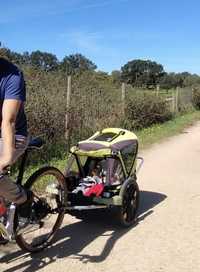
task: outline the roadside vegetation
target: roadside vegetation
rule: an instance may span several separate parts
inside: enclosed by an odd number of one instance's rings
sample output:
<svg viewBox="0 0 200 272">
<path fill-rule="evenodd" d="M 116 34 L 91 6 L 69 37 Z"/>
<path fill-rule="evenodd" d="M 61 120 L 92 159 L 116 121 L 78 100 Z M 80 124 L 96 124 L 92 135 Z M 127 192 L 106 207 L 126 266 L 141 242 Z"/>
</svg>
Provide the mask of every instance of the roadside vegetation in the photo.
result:
<svg viewBox="0 0 200 272">
<path fill-rule="evenodd" d="M 97 66 L 90 60 L 80 54 L 65 56 L 62 60 L 58 60 L 56 56 L 50 53 L 38 51 L 20 54 L 5 48 L 0 48 L 0 55 L 12 61 L 23 70 L 27 87 L 27 96 L 26 111 L 31 135 L 41 137 L 47 142 L 41 152 L 33 152 L 28 160 L 31 169 L 42 164 L 51 164 L 63 169 L 70 146 L 90 136 L 96 131 L 106 127 L 122 127 L 133 131 L 138 135 L 142 149 L 164 138 L 178 133 L 193 122 L 199 119 L 200 99 L 200 79 L 198 75 L 186 72 L 180 73 L 166 73 L 162 65 L 150 60 L 131 60 L 119 69 L 110 74 L 97 70 Z M 67 94 L 68 76 L 71 76 L 71 90 L 70 103 L 67 108 Z M 66 114 L 68 119 L 68 123 L 66 128 Z M 124 95 L 121 94 L 124 87 Z M 68 137 L 66 141 L 66 130 Z"/>
</svg>

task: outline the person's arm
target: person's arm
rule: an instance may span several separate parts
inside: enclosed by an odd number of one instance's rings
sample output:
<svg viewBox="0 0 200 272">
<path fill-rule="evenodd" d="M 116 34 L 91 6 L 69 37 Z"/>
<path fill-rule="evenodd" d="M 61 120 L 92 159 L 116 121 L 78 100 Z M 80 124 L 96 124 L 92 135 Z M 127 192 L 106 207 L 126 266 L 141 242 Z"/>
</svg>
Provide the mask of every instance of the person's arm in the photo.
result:
<svg viewBox="0 0 200 272">
<path fill-rule="evenodd" d="M 2 171 L 6 166 L 11 164 L 14 150 L 15 146 L 15 123 L 16 119 L 20 106 L 25 100 L 25 84 L 24 80 L 23 75 L 15 66 L 12 66 L 12 71 L 6 84 L 4 88 L 5 95 L 4 97 L 2 109 L 2 116 L 1 131 L 3 143 L 3 152 L 0 158 L 0 171 Z"/>
<path fill-rule="evenodd" d="M 1 134 L 3 142 L 3 150 L 2 155 L 0 158 L 0 171 L 3 171 L 4 168 L 12 163 L 13 151 L 14 153 L 15 145 L 15 125 L 16 117 L 22 102 L 18 100 L 12 99 L 7 99 L 3 101 L 2 113 Z"/>
</svg>

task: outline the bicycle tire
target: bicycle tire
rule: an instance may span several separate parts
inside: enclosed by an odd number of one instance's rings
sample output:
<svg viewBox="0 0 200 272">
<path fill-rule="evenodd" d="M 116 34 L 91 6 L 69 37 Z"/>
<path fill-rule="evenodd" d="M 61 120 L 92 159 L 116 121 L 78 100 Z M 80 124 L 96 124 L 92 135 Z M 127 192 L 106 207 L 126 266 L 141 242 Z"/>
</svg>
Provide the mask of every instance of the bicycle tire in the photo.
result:
<svg viewBox="0 0 200 272">
<path fill-rule="evenodd" d="M 30 176 L 24 185 L 24 188 L 30 190 L 34 190 L 32 189 L 35 183 L 41 178 L 46 176 L 49 175 L 56 179 L 59 185 L 59 187 L 61 198 L 61 204 L 63 208 L 58 212 L 57 217 L 57 218 L 54 224 L 52 224 L 52 229 L 46 239 L 43 239 L 43 241 L 39 243 L 39 242 L 35 244 L 31 244 L 27 242 L 24 236 L 26 234 L 19 234 L 19 236 L 16 232 L 15 238 L 16 242 L 20 248 L 27 251 L 32 253 L 41 251 L 42 250 L 50 245 L 57 231 L 60 227 L 62 223 L 65 213 L 65 209 L 67 202 L 67 189 L 64 176 L 57 168 L 48 166 L 39 169 Z"/>
</svg>

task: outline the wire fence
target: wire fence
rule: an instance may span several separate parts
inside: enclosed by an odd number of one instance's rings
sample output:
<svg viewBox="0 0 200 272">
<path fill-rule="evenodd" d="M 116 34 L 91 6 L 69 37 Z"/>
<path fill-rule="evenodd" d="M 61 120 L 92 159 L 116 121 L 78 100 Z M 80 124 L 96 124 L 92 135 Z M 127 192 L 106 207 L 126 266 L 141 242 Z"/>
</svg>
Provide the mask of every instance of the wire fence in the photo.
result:
<svg viewBox="0 0 200 272">
<path fill-rule="evenodd" d="M 95 131 L 103 128 L 104 127 L 116 127 L 122 125 L 123 121 L 126 117 L 125 115 L 127 104 L 132 98 L 138 94 L 154 94 L 155 96 L 165 100 L 170 111 L 173 114 L 189 109 L 192 105 L 192 90 L 189 88 L 182 89 L 178 88 L 173 90 L 165 91 L 157 89 L 158 90 L 148 90 L 136 89 L 124 84 L 120 87 L 111 88 L 111 86 L 96 86 L 93 84 L 84 86 L 74 82 L 72 77 L 72 83 L 70 87 L 70 98 L 68 97 L 70 101 L 66 116 L 68 121 L 66 127 L 69 143 L 82 139 L 90 135 Z"/>
<path fill-rule="evenodd" d="M 53 143 L 50 148 L 52 152 L 53 148 L 57 152 L 57 145 L 61 146 L 61 143 L 67 143 L 68 147 L 89 136 L 96 131 L 106 127 L 126 127 L 127 123 L 127 114 L 129 110 L 129 104 L 133 108 L 136 102 L 137 116 L 142 114 L 143 120 L 152 117 L 151 106 L 148 101 L 152 102 L 158 98 L 164 100 L 168 108 L 172 114 L 178 113 L 180 111 L 187 110 L 192 104 L 192 89 L 188 88 L 171 90 L 167 91 L 161 90 L 145 90 L 122 84 L 122 86 L 113 84 L 108 78 L 91 74 L 84 74 L 78 77 L 74 76 L 69 80 L 65 75 L 47 74 L 27 71 L 26 76 L 28 95 L 26 108 L 29 124 L 29 130 L 32 135 L 40 135 Z M 131 127 L 134 128 L 135 115 L 131 115 L 127 128 Z M 144 101 L 145 107 L 143 107 L 143 98 L 148 97 L 151 93 L 151 100 Z M 162 115 L 162 108 L 158 113 Z M 142 109 L 148 109 L 147 113 Z M 136 122 L 140 122 L 140 117 Z"/>
</svg>

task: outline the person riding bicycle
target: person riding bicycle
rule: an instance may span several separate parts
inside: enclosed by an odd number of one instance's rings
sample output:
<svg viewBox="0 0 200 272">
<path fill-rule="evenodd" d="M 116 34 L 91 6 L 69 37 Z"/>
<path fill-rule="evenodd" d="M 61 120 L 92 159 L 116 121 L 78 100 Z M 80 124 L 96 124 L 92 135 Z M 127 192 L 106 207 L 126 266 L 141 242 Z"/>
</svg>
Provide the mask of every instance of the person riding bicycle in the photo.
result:
<svg viewBox="0 0 200 272">
<path fill-rule="evenodd" d="M 16 66 L 4 57 L 0 48 L 0 121 L 1 125 L 0 136 L 0 196 L 1 196 L 11 202 L 15 203 L 19 208 L 20 216 L 26 218 L 30 212 L 29 205 L 30 207 L 31 192 L 26 192 L 9 178 L 7 174 L 7 167 L 12 165 L 24 152 L 28 144 L 27 119 L 24 110 L 24 105 L 26 98 L 26 89 L 23 74 Z"/>
</svg>

